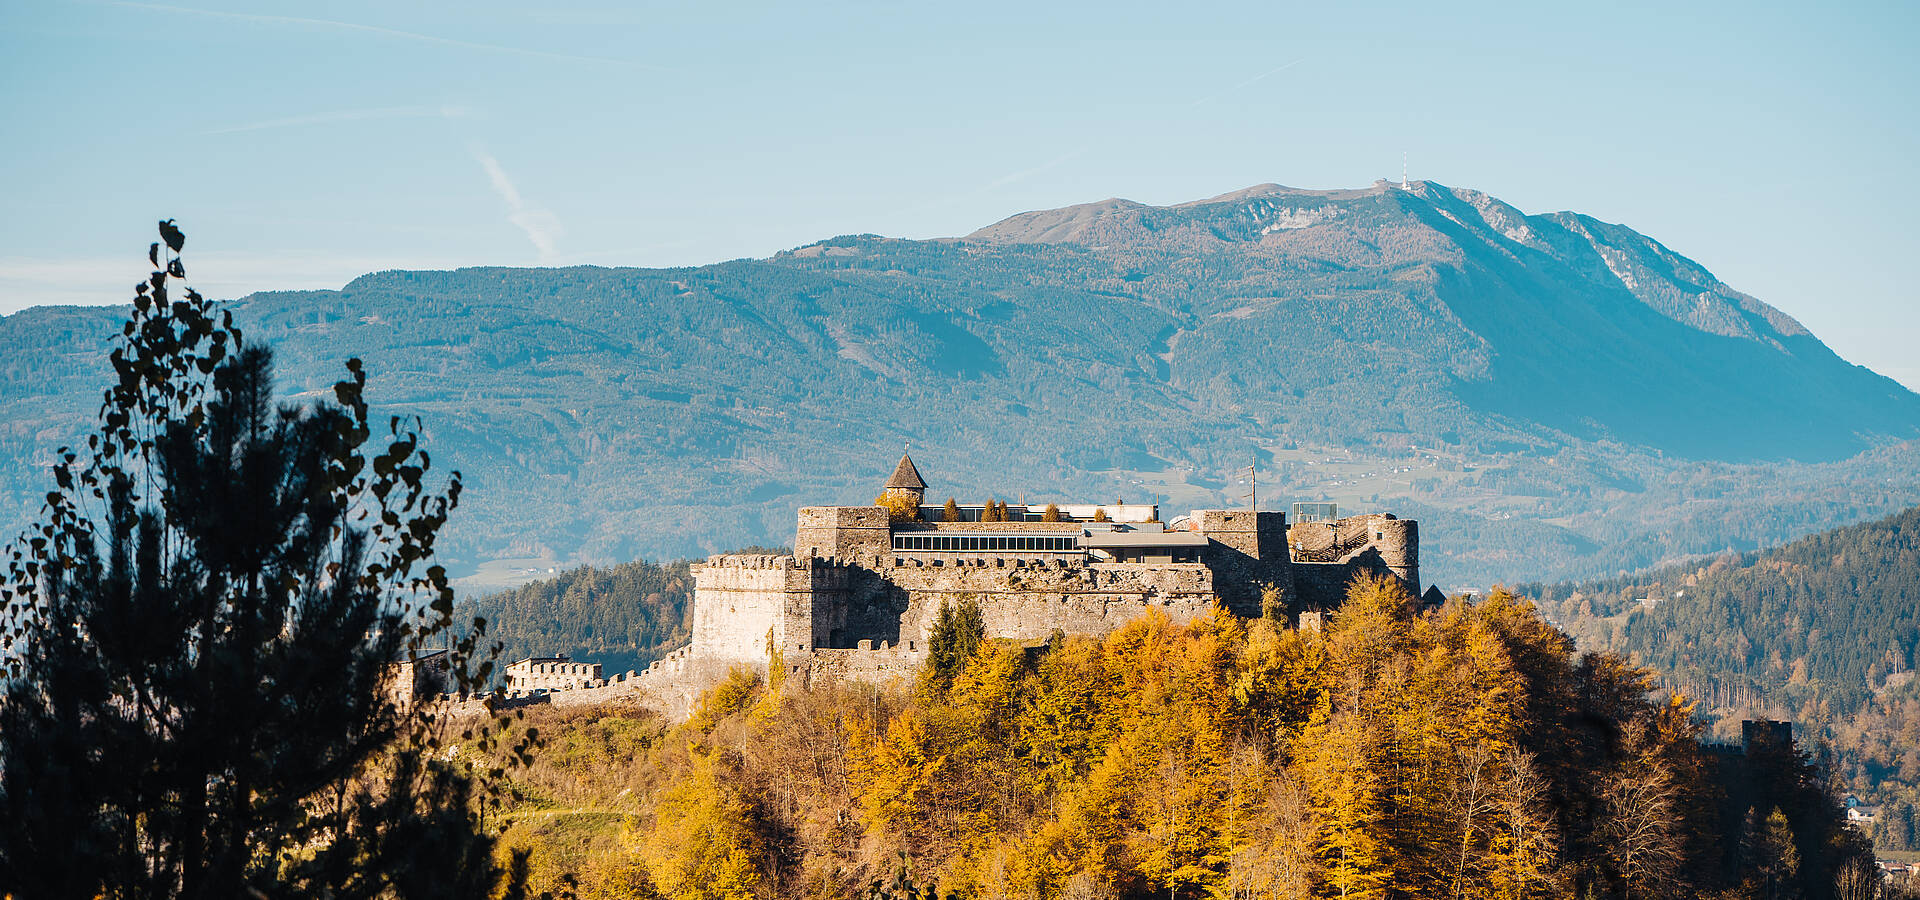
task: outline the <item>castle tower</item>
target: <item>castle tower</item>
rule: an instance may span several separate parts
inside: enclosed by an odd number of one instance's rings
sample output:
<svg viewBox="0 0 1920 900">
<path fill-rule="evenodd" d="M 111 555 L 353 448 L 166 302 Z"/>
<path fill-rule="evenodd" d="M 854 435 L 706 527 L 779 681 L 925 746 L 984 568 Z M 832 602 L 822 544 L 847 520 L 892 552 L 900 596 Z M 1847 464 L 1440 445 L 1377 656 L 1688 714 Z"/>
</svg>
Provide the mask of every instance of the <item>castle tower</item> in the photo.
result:
<svg viewBox="0 0 1920 900">
<path fill-rule="evenodd" d="M 913 508 L 923 504 L 926 485 L 910 457 L 904 453 L 891 476 L 884 485 L 883 498 L 906 500 Z"/>
</svg>

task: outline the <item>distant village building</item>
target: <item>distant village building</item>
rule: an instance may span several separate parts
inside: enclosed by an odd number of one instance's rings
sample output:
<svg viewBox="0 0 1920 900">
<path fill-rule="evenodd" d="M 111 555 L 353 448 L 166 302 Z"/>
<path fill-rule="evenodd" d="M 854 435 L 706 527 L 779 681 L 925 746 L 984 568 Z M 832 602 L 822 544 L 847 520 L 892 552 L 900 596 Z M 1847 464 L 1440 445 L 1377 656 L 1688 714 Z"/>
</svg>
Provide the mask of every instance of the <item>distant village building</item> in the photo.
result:
<svg viewBox="0 0 1920 900">
<path fill-rule="evenodd" d="M 506 668 L 507 681 L 506 688 L 510 693 L 529 694 L 547 692 L 575 690 L 601 686 L 605 684 L 600 663 L 575 662 L 567 655 L 549 657 L 529 657 L 510 664 Z"/>
</svg>

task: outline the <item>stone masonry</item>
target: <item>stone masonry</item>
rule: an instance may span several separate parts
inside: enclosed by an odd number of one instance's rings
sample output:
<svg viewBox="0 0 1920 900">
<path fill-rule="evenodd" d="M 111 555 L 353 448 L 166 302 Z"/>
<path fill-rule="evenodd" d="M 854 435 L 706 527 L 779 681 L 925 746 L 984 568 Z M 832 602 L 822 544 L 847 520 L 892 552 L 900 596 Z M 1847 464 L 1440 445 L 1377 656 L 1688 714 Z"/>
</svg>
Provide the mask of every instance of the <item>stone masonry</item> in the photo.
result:
<svg viewBox="0 0 1920 900">
<path fill-rule="evenodd" d="M 722 555 L 696 566 L 692 642 L 647 670 L 553 697 L 552 703 L 630 699 L 682 716 L 699 692 L 739 665 L 764 671 L 774 658 L 801 684 L 830 678 L 882 682 L 910 676 L 927 652 L 927 639 L 943 603 L 977 602 L 989 636 L 1038 643 L 1054 632 L 1102 634 L 1156 609 L 1178 623 L 1209 614 L 1217 603 L 1239 616 L 1261 616 L 1263 595 L 1271 590 L 1291 622 L 1313 622 L 1340 602 L 1351 579 L 1362 571 L 1397 576 L 1419 595 L 1417 523 L 1383 513 L 1288 525 L 1285 512 L 1202 509 L 1161 524 L 1154 506 L 1060 506 L 1051 522 L 1036 508 L 1011 507 L 1005 521 L 983 521 L 985 506 L 968 506 L 950 523 L 939 506 L 919 506 L 919 518 L 891 516 L 887 507 L 801 507 L 791 556 Z M 904 456 L 882 493 L 891 502 L 923 503 L 925 485 L 912 461 Z"/>
</svg>

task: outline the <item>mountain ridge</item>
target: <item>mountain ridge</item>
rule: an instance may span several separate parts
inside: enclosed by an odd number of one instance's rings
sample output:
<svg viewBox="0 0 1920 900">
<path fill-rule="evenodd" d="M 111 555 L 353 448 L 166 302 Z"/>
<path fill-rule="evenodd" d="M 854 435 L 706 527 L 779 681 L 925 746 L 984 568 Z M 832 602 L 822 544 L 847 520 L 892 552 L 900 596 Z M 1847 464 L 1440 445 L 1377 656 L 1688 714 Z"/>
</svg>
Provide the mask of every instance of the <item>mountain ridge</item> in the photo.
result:
<svg viewBox="0 0 1920 900">
<path fill-rule="evenodd" d="M 468 472 L 470 522 L 447 542 L 469 571 L 517 546 L 554 562 L 682 557 L 746 543 L 784 543 L 797 504 L 866 501 L 903 440 L 924 449 L 935 491 L 970 496 L 1149 494 L 1172 507 L 1236 505 L 1235 472 L 1257 461 L 1264 495 L 1417 511 L 1428 525 L 1431 570 L 1450 584 L 1611 573 L 1693 554 L 1759 545 L 1919 502 L 1920 396 L 1836 356 L 1796 322 L 1638 232 L 1571 214 L 1525 215 L 1485 193 L 1423 183 L 1329 192 L 1263 185 L 1166 208 L 1117 200 L 1018 214 L 963 237 L 925 241 L 842 235 L 759 259 L 666 269 L 493 267 L 368 273 L 336 291 L 264 291 L 231 302 L 249 335 L 276 344 L 285 394 L 325 391 L 348 354 L 367 359 L 375 402 L 425 418 L 436 454 Z M 35 463 L 82 429 L 97 399 L 118 310 L 42 309 L 0 318 L 0 393 L 16 399 L 0 417 L 0 498 L 22 519 L 43 490 Z"/>
</svg>

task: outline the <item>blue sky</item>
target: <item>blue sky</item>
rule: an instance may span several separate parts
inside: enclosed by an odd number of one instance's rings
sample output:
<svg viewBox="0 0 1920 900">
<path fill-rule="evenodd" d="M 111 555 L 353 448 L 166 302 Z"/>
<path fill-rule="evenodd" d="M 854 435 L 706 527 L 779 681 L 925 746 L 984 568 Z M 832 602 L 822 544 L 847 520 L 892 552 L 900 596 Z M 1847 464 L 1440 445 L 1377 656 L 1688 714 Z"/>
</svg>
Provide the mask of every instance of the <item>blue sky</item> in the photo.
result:
<svg viewBox="0 0 1920 900">
<path fill-rule="evenodd" d="M 962 234 L 1016 212 L 1119 196 L 1154 204 L 1191 200 L 1267 181 L 1327 189 L 1398 176 L 1404 151 L 1415 177 L 1484 190 L 1532 213 L 1571 209 L 1637 228 L 1804 322 L 1845 357 L 1920 387 L 1920 292 L 1906 270 L 1920 243 L 1918 4 L 1449 4 L 1130 3 L 906 4 L 271 2 L 9 2 L 0 5 L 0 197 L 0 313 L 40 303 L 119 302 L 142 273 L 153 220 L 175 216 L 189 232 L 192 280 L 216 296 L 272 287 L 335 287 L 369 269 L 490 264 L 688 265 L 756 255 L 854 231 L 916 238 Z"/>
</svg>

